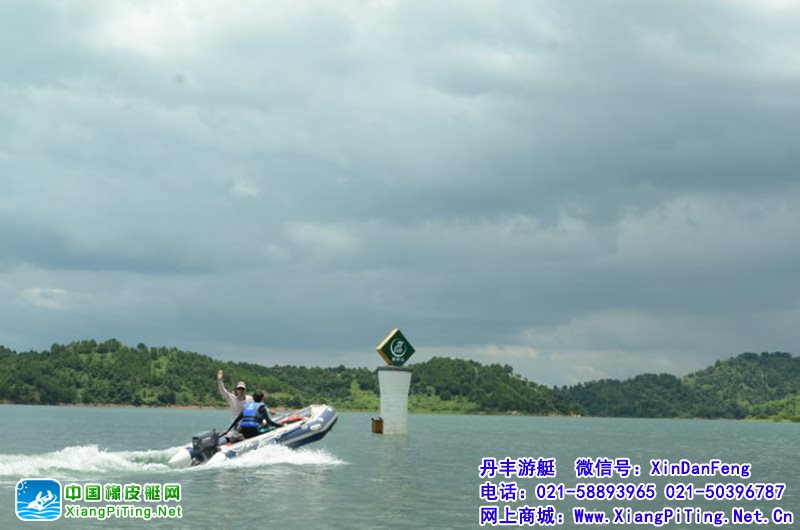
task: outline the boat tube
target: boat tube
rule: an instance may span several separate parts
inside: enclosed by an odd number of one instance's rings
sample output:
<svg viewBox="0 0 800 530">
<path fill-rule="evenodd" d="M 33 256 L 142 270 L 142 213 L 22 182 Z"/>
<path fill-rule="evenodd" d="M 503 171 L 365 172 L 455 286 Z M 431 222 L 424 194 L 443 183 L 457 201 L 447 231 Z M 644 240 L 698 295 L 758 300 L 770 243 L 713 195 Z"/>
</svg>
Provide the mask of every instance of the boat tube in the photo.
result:
<svg viewBox="0 0 800 530">
<path fill-rule="evenodd" d="M 291 412 L 274 420 L 284 426 L 269 430 L 250 438 L 231 441 L 224 433 L 218 433 L 214 430 L 201 432 L 192 437 L 192 444 L 181 448 L 168 462 L 171 467 L 182 468 L 230 459 L 259 448 L 270 445 L 279 445 L 295 448 L 321 439 L 331 430 L 338 418 L 335 408 L 325 405 L 312 405 L 303 409 Z"/>
</svg>

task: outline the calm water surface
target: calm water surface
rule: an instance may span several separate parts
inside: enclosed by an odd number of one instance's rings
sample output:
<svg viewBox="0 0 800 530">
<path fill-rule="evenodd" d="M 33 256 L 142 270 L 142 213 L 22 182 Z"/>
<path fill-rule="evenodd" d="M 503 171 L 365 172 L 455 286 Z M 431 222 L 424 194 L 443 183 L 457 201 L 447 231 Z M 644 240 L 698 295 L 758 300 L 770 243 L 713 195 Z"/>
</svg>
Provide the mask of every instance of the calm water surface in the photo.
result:
<svg viewBox="0 0 800 530">
<path fill-rule="evenodd" d="M 574 460 L 579 457 L 627 457 L 647 471 L 649 458 L 682 459 L 703 462 L 713 458 L 753 464 L 752 482 L 784 482 L 788 487 L 781 502 L 694 501 L 681 503 L 659 500 L 649 503 L 617 502 L 612 505 L 654 510 L 666 505 L 730 511 L 731 506 L 760 507 L 768 514 L 776 505 L 800 515 L 800 424 L 757 422 L 483 416 L 410 415 L 408 436 L 382 436 L 370 434 L 370 414 L 344 413 L 328 437 L 303 449 L 267 448 L 217 467 L 174 471 L 166 466 L 167 459 L 196 432 L 228 425 L 227 410 L 196 410 L 27 406 L 1 405 L 0 416 L 6 443 L 0 453 L 0 528 L 190 528 L 194 529 L 317 528 L 478 528 L 479 489 L 484 480 L 477 475 L 482 457 L 552 457 L 557 461 L 559 483 L 575 484 Z M 55 478 L 61 481 L 116 483 L 176 482 L 182 485 L 182 520 L 61 520 L 50 523 L 19 522 L 14 511 L 15 484 L 22 478 Z M 578 503 L 568 500 L 551 503 L 568 517 L 562 528 L 571 528 L 571 507 L 579 505 L 611 512 L 610 502 Z M 528 500 L 510 506 L 537 504 L 532 495 L 535 479 L 517 479 L 519 486 L 532 490 Z M 710 526 L 672 524 L 664 528 L 714 528 Z M 731 480 L 718 478 L 692 479 L 697 484 Z M 658 485 L 685 479 L 658 479 Z"/>
</svg>

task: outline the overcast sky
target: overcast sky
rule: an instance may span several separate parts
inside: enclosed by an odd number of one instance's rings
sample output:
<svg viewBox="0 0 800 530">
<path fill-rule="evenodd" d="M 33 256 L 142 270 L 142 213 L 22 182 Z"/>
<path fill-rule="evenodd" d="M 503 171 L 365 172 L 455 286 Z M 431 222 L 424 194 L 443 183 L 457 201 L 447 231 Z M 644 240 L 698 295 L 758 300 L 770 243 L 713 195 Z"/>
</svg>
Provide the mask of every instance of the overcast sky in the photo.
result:
<svg viewBox="0 0 800 530">
<path fill-rule="evenodd" d="M 418 350 L 411 362 L 444 355 L 507 364 L 534 381 L 550 385 L 658 371 L 682 375 L 745 351 L 800 351 L 800 5 L 787 1 L 391 1 L 55 1 L 0 2 L 0 344 L 20 351 L 89 338 L 190 349 L 216 358 L 274 364 L 377 366 L 383 362 L 373 349 L 388 331 L 399 326 Z"/>
</svg>

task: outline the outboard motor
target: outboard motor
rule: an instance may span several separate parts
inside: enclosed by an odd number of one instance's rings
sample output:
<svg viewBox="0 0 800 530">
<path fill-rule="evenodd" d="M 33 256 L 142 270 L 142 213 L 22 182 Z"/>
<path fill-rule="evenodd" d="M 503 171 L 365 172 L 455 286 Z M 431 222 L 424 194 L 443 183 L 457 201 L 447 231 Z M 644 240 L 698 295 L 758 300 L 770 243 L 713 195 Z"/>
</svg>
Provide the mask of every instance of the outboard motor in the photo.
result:
<svg viewBox="0 0 800 530">
<path fill-rule="evenodd" d="M 213 456 L 218 450 L 218 446 L 220 434 L 213 430 L 198 433 L 192 437 L 192 449 L 191 453 L 192 457 L 192 465 L 201 464 Z"/>
</svg>

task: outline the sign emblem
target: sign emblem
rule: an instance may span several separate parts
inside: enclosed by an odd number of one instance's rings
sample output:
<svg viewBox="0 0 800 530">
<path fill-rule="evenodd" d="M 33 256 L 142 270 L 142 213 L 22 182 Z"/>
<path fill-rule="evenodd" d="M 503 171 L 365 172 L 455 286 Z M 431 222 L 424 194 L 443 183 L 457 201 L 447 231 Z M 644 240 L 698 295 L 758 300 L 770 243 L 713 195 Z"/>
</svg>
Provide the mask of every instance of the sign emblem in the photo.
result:
<svg viewBox="0 0 800 530">
<path fill-rule="evenodd" d="M 402 366 L 415 351 L 414 347 L 410 343 L 403 335 L 399 329 L 394 329 L 375 349 L 389 366 Z"/>
<path fill-rule="evenodd" d="M 62 489 L 59 481 L 52 479 L 21 479 L 16 486 L 16 516 L 23 521 L 53 521 L 59 519 L 62 514 Z"/>
<path fill-rule="evenodd" d="M 405 354 L 406 348 L 406 342 L 400 339 L 396 339 L 392 341 L 390 349 L 391 350 L 391 354 L 393 358 L 397 358 L 401 357 Z"/>
</svg>

